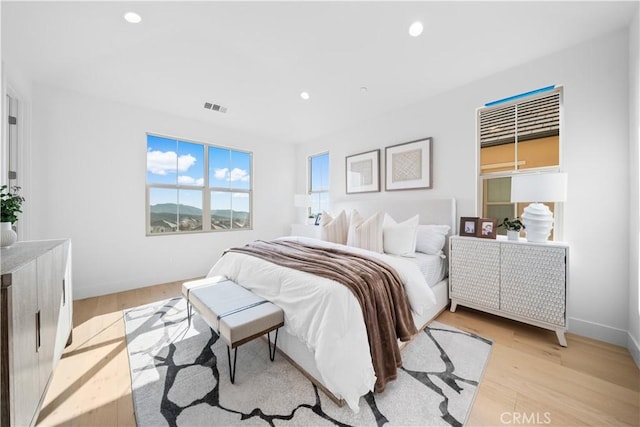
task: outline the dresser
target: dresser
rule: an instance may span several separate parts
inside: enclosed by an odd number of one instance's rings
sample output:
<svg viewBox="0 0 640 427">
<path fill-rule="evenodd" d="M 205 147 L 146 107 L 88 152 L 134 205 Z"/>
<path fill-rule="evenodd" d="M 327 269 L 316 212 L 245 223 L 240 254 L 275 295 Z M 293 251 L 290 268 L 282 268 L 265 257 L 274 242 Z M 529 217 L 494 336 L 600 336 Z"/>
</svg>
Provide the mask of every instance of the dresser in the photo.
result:
<svg viewBox="0 0 640 427">
<path fill-rule="evenodd" d="M 71 244 L 70 240 L 20 241 L 8 248 L 1 249 L 0 326 L 0 426 L 29 426 L 35 424 L 45 394 L 55 368 L 67 343 L 71 341 L 72 319 Z"/>
<path fill-rule="evenodd" d="M 450 252 L 449 291 L 452 313 L 461 305 L 555 331 L 560 345 L 566 346 L 566 302 L 567 298 L 569 247 L 567 243 L 557 242 L 529 243 L 523 240 L 511 242 L 499 236 L 497 240 L 455 236 L 450 238 Z"/>
</svg>

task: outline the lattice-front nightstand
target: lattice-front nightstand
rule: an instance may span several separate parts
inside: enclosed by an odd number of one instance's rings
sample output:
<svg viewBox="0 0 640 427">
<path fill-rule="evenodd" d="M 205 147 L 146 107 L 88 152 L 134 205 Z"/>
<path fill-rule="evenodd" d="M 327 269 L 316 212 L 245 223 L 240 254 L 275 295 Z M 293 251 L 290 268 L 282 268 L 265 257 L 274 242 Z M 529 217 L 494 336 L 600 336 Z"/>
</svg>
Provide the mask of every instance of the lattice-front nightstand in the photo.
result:
<svg viewBox="0 0 640 427">
<path fill-rule="evenodd" d="M 451 300 L 451 311 L 455 312 L 457 305 L 462 305 L 555 331 L 560 345 L 566 346 L 566 301 L 568 281 L 569 244 L 560 242 L 531 243 L 524 241 L 511 241 L 501 238 L 494 240 L 455 236 L 450 239 L 449 293 Z"/>
</svg>

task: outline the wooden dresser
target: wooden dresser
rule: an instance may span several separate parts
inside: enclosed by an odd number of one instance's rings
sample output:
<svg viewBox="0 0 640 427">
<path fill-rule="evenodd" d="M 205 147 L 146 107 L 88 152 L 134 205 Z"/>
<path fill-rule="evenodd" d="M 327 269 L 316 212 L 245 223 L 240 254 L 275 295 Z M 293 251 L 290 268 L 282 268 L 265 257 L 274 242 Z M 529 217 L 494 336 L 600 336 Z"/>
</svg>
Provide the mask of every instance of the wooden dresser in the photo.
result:
<svg viewBox="0 0 640 427">
<path fill-rule="evenodd" d="M 67 240 L 23 241 L 1 250 L 0 327 L 0 426 L 29 426 L 35 424 L 45 394 L 55 368 L 65 347 L 71 340 L 72 321 L 71 243 Z"/>
</svg>

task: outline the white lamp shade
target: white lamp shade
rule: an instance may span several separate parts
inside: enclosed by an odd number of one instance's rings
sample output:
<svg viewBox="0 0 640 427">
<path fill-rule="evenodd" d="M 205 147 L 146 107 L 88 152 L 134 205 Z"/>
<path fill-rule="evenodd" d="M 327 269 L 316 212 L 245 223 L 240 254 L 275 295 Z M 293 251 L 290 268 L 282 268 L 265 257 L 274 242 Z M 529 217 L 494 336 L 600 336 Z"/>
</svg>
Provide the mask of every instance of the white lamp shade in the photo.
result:
<svg viewBox="0 0 640 427">
<path fill-rule="evenodd" d="M 511 179 L 511 202 L 562 202 L 566 200 L 567 180 L 567 173 L 532 173 L 530 174 L 513 175 Z"/>
<path fill-rule="evenodd" d="M 311 207 L 312 203 L 312 199 L 310 195 L 306 194 L 295 194 L 294 197 L 294 206 L 302 208 L 303 207 Z"/>
</svg>

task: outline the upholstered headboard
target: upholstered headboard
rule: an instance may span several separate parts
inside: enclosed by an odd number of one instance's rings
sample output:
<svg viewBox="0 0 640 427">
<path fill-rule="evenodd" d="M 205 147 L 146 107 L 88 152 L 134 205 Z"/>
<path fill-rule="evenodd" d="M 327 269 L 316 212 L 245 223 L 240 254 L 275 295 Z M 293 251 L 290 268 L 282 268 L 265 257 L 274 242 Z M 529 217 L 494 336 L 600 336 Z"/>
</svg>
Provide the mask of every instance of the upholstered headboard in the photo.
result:
<svg viewBox="0 0 640 427">
<path fill-rule="evenodd" d="M 397 222 L 403 221 L 417 214 L 420 216 L 420 224 L 432 224 L 449 225 L 451 228 L 450 235 L 456 234 L 457 229 L 456 224 L 457 220 L 455 199 L 449 198 L 450 199 L 414 200 L 397 200 L 387 201 L 378 199 L 374 199 L 363 201 L 353 200 L 346 200 L 334 203 L 331 210 L 336 214 L 344 209 L 347 213 L 354 209 L 366 217 L 377 212 L 389 213 Z"/>
</svg>

